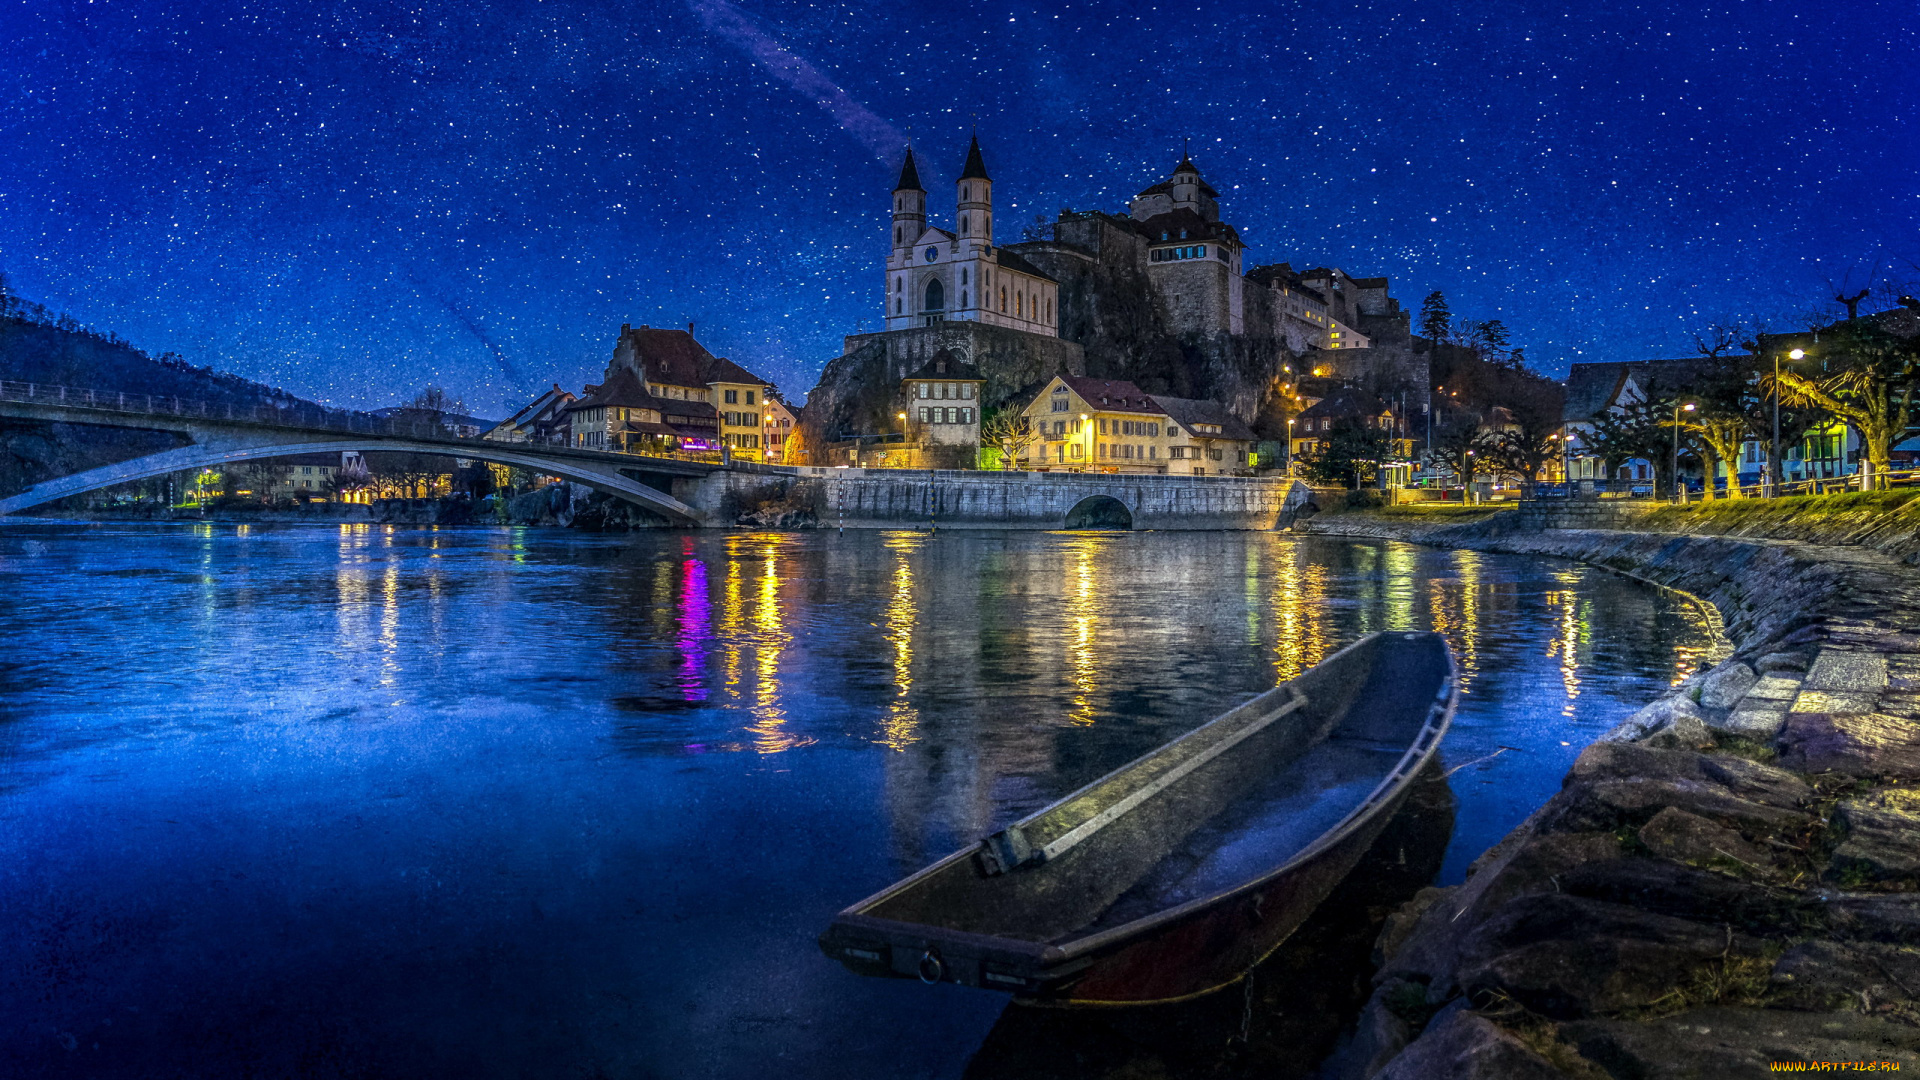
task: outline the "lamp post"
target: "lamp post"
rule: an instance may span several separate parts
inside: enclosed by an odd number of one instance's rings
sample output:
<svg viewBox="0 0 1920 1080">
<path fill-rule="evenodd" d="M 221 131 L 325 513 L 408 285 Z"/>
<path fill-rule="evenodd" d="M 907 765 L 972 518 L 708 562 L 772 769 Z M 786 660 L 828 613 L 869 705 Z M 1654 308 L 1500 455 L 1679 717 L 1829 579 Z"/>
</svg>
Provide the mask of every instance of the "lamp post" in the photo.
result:
<svg viewBox="0 0 1920 1080">
<path fill-rule="evenodd" d="M 1287 421 L 1287 438 L 1285 460 L 1286 475 L 1290 477 L 1293 475 L 1292 466 L 1292 447 L 1294 426 L 1297 418 L 1289 417 Z"/>
<path fill-rule="evenodd" d="M 1784 468 L 1781 460 L 1780 431 L 1780 389 L 1779 385 L 1780 355 L 1775 352 L 1772 421 L 1772 435 L 1769 462 L 1769 498 L 1778 497 L 1780 486 L 1784 479 Z M 1787 353 L 1788 358 L 1797 361 L 1805 356 L 1804 350 L 1796 348 Z"/>
<path fill-rule="evenodd" d="M 1685 501 L 1685 490 L 1681 485 L 1678 469 L 1679 431 L 1679 416 L 1681 411 L 1693 412 L 1695 408 L 1694 403 L 1689 402 L 1683 406 L 1676 400 L 1673 427 L 1673 440 L 1672 473 L 1675 490 L 1675 500 L 1683 505 Z"/>
<path fill-rule="evenodd" d="M 1094 455 L 1093 426 L 1090 421 L 1089 414 L 1082 413 L 1078 415 L 1084 437 L 1085 455 L 1085 463 L 1080 471 L 1090 471 L 1093 466 Z"/>
</svg>

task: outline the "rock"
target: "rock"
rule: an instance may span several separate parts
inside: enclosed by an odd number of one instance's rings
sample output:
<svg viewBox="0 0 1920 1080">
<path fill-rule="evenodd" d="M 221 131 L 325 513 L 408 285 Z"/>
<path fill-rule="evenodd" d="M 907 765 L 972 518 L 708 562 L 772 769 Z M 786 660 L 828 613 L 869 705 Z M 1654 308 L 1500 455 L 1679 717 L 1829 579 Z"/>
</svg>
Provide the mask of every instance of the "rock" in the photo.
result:
<svg viewBox="0 0 1920 1080">
<path fill-rule="evenodd" d="M 1652 1021 L 1588 1020 L 1562 1026 L 1559 1037 L 1615 1077 L 1654 1080 L 1767 1076 L 1770 1062 L 1901 1061 L 1911 1067 L 1920 1051 L 1920 1029 L 1851 1013 L 1812 1013 L 1753 1008 L 1707 1007 Z"/>
<path fill-rule="evenodd" d="M 1377 1074 L 1377 1080 L 1564 1080 L 1568 1077 L 1520 1040 L 1487 1019 L 1466 1009 L 1462 1001 L 1437 1015 L 1429 1028 Z"/>
<path fill-rule="evenodd" d="M 1808 690 L 1877 694 L 1887 686 L 1887 667 L 1885 657 L 1878 652 L 1846 651 L 1827 648 L 1821 650 L 1808 670 L 1803 685 Z"/>
<path fill-rule="evenodd" d="M 1844 837 L 1833 851 L 1827 874 L 1828 879 L 1847 884 L 1896 881 L 1911 882 L 1920 875 L 1920 789 L 1884 789 L 1838 802 L 1832 819 Z"/>
<path fill-rule="evenodd" d="M 1672 721 L 1637 742 L 1643 745 L 1659 748 L 1696 750 L 1712 748 L 1716 743 L 1708 722 L 1697 713 L 1682 713 L 1676 709 Z"/>
<path fill-rule="evenodd" d="M 1828 933 L 1837 939 L 1895 944 L 1920 945 L 1920 894 L 1881 895 L 1842 894 L 1822 899 Z"/>
<path fill-rule="evenodd" d="M 1639 910 L 1714 925 L 1728 926 L 1760 936 L 1791 935 L 1818 923 L 1819 915 L 1801 894 L 1681 865 L 1662 859 L 1624 857 L 1582 864 L 1558 876 L 1557 883 L 1568 894 L 1630 906 Z M 1746 846 L 1735 833 L 1734 840 Z M 1711 824 L 1695 818 L 1710 829 Z M 1722 857 L 1723 865 L 1733 861 Z"/>
<path fill-rule="evenodd" d="M 1773 867 L 1775 859 L 1769 849 L 1746 840 L 1740 833 L 1675 807 L 1668 807 L 1657 814 L 1637 832 L 1640 841 L 1655 855 L 1678 862 L 1698 866 L 1711 866 L 1731 863 L 1764 871 Z"/>
<path fill-rule="evenodd" d="M 1711 733 L 1739 736 L 1759 742 L 1771 742 L 1785 725 L 1789 715 L 1789 706 L 1787 702 L 1750 697 L 1739 703 L 1729 714 L 1707 723 Z"/>
<path fill-rule="evenodd" d="M 1459 950 L 1458 984 L 1472 1001 L 1489 994 L 1505 995 L 1529 1010 L 1557 1019 L 1572 1019 L 1646 1005 L 1691 982 L 1706 962 L 1760 955 L 1759 943 L 1724 926 L 1711 926 L 1614 903 L 1549 892 L 1513 900 L 1468 933 Z"/>
<path fill-rule="evenodd" d="M 1557 834 L 1535 835 L 1518 831 L 1519 842 L 1504 842 L 1496 858 L 1483 864 L 1463 885 L 1440 891 L 1417 916 L 1413 929 L 1402 937 L 1403 944 L 1384 955 L 1378 978 L 1404 977 L 1429 985 L 1429 998 L 1437 1004 L 1456 993 L 1455 971 L 1457 954 L 1463 933 L 1516 897 L 1558 890 L 1557 876 L 1585 862 L 1619 856 L 1619 841 L 1607 834 Z"/>
<path fill-rule="evenodd" d="M 1560 793 L 1542 810 L 1541 828 L 1568 831 L 1609 831 L 1624 825 L 1636 828 L 1670 805 L 1751 835 L 1798 829 L 1810 819 L 1797 808 L 1813 794 L 1802 780 L 1783 770 L 1732 757 L 1614 743 L 1596 743 L 1578 757 Z"/>
<path fill-rule="evenodd" d="M 1912 1005 L 1920 995 L 1920 950 L 1902 946 L 1815 940 L 1796 945 L 1779 958 L 1770 978 L 1777 995 L 1802 1008 L 1831 1010 L 1856 1008 L 1870 1012 L 1877 1005 L 1891 1003 Z"/>
<path fill-rule="evenodd" d="M 1681 718 L 1701 719 L 1700 709 L 1690 698 L 1676 695 L 1658 699 L 1639 710 L 1601 736 L 1599 741 L 1618 742 L 1636 742 L 1669 727 Z"/>
<path fill-rule="evenodd" d="M 1699 702 L 1702 707 L 1709 709 L 1731 709 L 1759 679 L 1753 669 L 1738 661 L 1730 661 L 1713 670 L 1701 684 Z"/>
<path fill-rule="evenodd" d="M 1798 713 L 1790 715 L 1775 744 L 1782 750 L 1780 765 L 1801 772 L 1833 772 L 1852 776 L 1890 778 L 1920 778 L 1920 722 L 1882 713 L 1839 715 Z"/>
<path fill-rule="evenodd" d="M 1769 673 L 1760 677 L 1746 693 L 1741 701 L 1763 700 L 1774 701 L 1789 705 L 1797 696 L 1801 687 L 1801 681 L 1796 675 L 1785 675 Z"/>
<path fill-rule="evenodd" d="M 1391 980 L 1377 988 L 1359 1015 L 1350 1038 L 1343 1042 L 1321 1066 L 1318 1075 L 1321 1080 L 1365 1080 L 1378 1074 L 1414 1038 L 1415 1028 L 1393 1004 L 1394 1000 L 1424 1003 L 1424 987 L 1416 984 Z M 1419 1011 L 1426 1012 L 1422 1003 Z"/>
<path fill-rule="evenodd" d="M 1444 888 L 1427 887 L 1419 890 L 1413 898 L 1389 915 L 1375 943 L 1374 958 L 1376 968 L 1383 966 L 1387 960 L 1400 952 L 1417 926 L 1422 915 L 1435 904 L 1456 891 L 1455 887 Z"/>
<path fill-rule="evenodd" d="M 1804 672 L 1809 668 L 1810 661 L 1806 654 L 1795 652 L 1775 652 L 1763 656 L 1755 665 L 1758 672 L 1764 675 L 1768 673 L 1781 671 Z"/>
</svg>

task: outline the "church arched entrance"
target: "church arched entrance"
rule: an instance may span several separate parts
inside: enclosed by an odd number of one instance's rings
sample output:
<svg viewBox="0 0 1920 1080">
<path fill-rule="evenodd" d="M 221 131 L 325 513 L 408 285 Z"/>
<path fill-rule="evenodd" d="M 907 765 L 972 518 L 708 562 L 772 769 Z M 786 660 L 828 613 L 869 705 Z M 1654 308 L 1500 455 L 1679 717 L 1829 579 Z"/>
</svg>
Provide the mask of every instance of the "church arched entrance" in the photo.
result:
<svg viewBox="0 0 1920 1080">
<path fill-rule="evenodd" d="M 1070 530 L 1106 529 L 1129 530 L 1133 527 L 1131 512 L 1121 501 L 1108 496 L 1100 495 L 1086 498 L 1077 503 L 1066 515 L 1064 528 Z"/>
<path fill-rule="evenodd" d="M 944 311 L 944 287 L 942 281 L 937 277 L 929 280 L 926 287 L 924 311 L 930 313 Z"/>
</svg>

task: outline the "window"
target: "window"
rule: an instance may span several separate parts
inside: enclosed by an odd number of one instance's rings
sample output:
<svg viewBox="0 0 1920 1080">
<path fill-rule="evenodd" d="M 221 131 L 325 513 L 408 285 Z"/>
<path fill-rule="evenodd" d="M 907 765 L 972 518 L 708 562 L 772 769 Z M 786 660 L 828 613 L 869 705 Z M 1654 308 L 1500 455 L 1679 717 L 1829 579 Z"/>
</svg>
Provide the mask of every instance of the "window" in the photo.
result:
<svg viewBox="0 0 1920 1080">
<path fill-rule="evenodd" d="M 734 390 L 724 390 L 724 401 L 727 403 L 736 403 L 738 399 L 738 392 Z"/>
<path fill-rule="evenodd" d="M 1109 420 L 1102 418 L 1097 420 L 1097 429 L 1098 433 L 1104 435 L 1109 433 L 1108 428 Z"/>
<path fill-rule="evenodd" d="M 999 311 L 1003 313 L 1007 310 L 1007 294 L 1006 289 L 1002 287 L 999 293 Z"/>
<path fill-rule="evenodd" d="M 939 278 L 933 278 L 928 281 L 925 293 L 925 303 L 924 310 L 930 312 L 939 311 L 944 308 L 944 288 Z"/>
<path fill-rule="evenodd" d="M 970 424 L 975 423 L 975 410 L 971 408 L 964 408 L 960 410 L 962 415 L 960 422 Z"/>
<path fill-rule="evenodd" d="M 925 399 L 929 397 L 929 384 L 923 382 L 915 384 L 915 396 L 921 399 Z"/>
<path fill-rule="evenodd" d="M 1180 434 L 1179 430 L 1176 426 L 1169 424 L 1167 428 L 1167 433 L 1170 438 L 1177 438 Z"/>
<path fill-rule="evenodd" d="M 969 278 L 969 269 L 963 266 L 961 273 L 961 284 L 964 285 L 968 284 Z"/>
<path fill-rule="evenodd" d="M 1083 455 L 1083 447 L 1077 442 L 1072 445 L 1072 457 L 1079 460 Z"/>
<path fill-rule="evenodd" d="M 929 423 L 930 411 L 929 407 L 920 407 L 918 410 L 918 418 L 921 423 Z"/>
<path fill-rule="evenodd" d="M 751 405 L 756 404 L 756 391 L 749 390 L 745 392 L 745 404 Z"/>
<path fill-rule="evenodd" d="M 971 383 L 961 384 L 961 397 L 964 399 L 972 399 L 975 395 L 975 385 Z"/>
</svg>

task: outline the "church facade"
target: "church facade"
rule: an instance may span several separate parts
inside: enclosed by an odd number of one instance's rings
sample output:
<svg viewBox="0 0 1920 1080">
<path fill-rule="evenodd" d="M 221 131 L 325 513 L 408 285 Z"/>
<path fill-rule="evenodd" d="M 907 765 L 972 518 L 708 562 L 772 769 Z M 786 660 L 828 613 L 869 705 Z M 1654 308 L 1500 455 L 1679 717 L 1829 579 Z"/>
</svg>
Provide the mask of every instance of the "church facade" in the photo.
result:
<svg viewBox="0 0 1920 1080">
<path fill-rule="evenodd" d="M 992 186 L 976 136 L 972 142 L 960 177 L 956 181 L 956 207 L 952 230 L 928 224 L 927 192 L 922 186 L 913 152 L 909 147 L 893 197 L 892 244 L 886 267 L 886 330 L 900 330 L 952 321 L 983 323 L 1046 336 L 1058 336 L 1058 283 L 1014 252 L 995 247 Z"/>
</svg>

